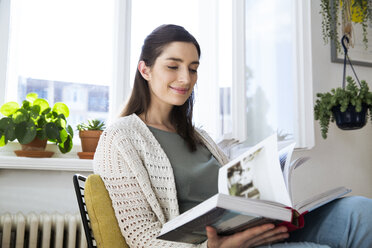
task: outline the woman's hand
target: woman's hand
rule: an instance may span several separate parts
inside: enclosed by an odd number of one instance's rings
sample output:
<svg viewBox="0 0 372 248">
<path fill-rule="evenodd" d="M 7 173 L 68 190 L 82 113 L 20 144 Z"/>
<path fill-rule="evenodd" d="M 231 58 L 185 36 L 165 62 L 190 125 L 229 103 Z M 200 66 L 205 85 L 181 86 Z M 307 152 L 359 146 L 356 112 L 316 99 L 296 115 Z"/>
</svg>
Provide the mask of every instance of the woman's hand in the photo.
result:
<svg viewBox="0 0 372 248">
<path fill-rule="evenodd" d="M 208 240 L 208 248 L 233 248 L 238 247 L 245 248 L 274 243 L 285 239 L 289 237 L 288 231 L 286 227 L 284 226 L 277 227 L 273 224 L 266 224 L 259 226 L 247 229 L 247 230 L 227 236 L 218 236 L 216 231 L 213 227 L 207 226 L 206 229 Z"/>
</svg>

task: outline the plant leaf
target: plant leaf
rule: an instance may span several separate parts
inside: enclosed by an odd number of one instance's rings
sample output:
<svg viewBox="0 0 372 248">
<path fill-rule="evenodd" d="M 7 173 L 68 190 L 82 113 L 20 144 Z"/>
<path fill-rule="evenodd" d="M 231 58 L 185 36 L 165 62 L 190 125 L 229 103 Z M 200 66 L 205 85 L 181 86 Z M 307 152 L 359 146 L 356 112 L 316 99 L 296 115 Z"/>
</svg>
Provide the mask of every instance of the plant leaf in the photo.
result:
<svg viewBox="0 0 372 248">
<path fill-rule="evenodd" d="M 60 143 L 64 143 L 67 139 L 69 135 L 68 134 L 66 130 L 64 129 L 63 128 L 60 132 Z"/>
<path fill-rule="evenodd" d="M 38 94 L 33 92 L 29 93 L 26 95 L 26 100 L 27 100 L 32 103 L 38 98 Z"/>
<path fill-rule="evenodd" d="M 48 138 L 49 139 L 56 139 L 60 136 L 58 127 L 57 126 L 55 123 L 47 123 L 45 126 L 45 131 Z"/>
<path fill-rule="evenodd" d="M 66 153 L 70 151 L 72 148 L 73 147 L 72 138 L 71 136 L 68 136 L 65 142 L 58 145 L 59 149 L 62 153 Z"/>
<path fill-rule="evenodd" d="M 49 107 L 40 113 L 43 115 L 44 115 L 48 114 L 51 110 L 51 108 Z"/>
<path fill-rule="evenodd" d="M 42 112 L 48 108 L 49 106 L 48 100 L 47 102 L 45 99 L 37 98 L 39 99 L 36 99 L 33 103 L 33 105 L 38 105 L 40 108 L 40 112 Z"/>
<path fill-rule="evenodd" d="M 15 126 L 12 119 L 13 118 L 5 117 L 0 120 L 0 129 L 3 133 L 5 135 L 5 139 L 13 141 L 16 137 L 15 136 Z"/>
<path fill-rule="evenodd" d="M 38 105 L 34 105 L 33 107 L 32 105 L 30 112 L 31 118 L 36 119 L 37 119 L 38 115 L 39 117 L 40 110 L 40 106 Z"/>
<path fill-rule="evenodd" d="M 22 102 L 22 104 L 21 108 L 26 109 L 24 110 L 29 110 L 31 105 L 29 101 L 25 100 Z"/>
<path fill-rule="evenodd" d="M 56 125 L 63 128 L 64 130 L 66 127 L 66 125 L 67 123 L 65 119 L 58 117 L 58 118 L 55 123 L 56 123 Z"/>
<path fill-rule="evenodd" d="M 3 104 L 0 109 L 0 112 L 5 116 L 9 116 L 16 112 L 19 108 L 19 104 L 16 102 L 8 102 L 4 104 Z"/>
<path fill-rule="evenodd" d="M 37 130 L 37 137 L 41 140 L 47 139 L 48 138 L 46 134 L 45 128 L 44 128 Z"/>
<path fill-rule="evenodd" d="M 61 102 L 56 102 L 58 103 L 55 103 L 53 107 L 53 111 L 57 113 L 58 114 L 62 114 L 67 118 L 69 115 L 69 110 L 67 106 L 66 104 L 65 106 L 65 104 Z"/>
<path fill-rule="evenodd" d="M 6 140 L 4 135 L 0 135 L 0 147 L 5 146 L 7 144 L 7 140 Z"/>
<path fill-rule="evenodd" d="M 71 137 L 72 139 L 74 135 L 74 133 L 72 127 L 69 125 L 68 124 L 67 131 Z"/>
<path fill-rule="evenodd" d="M 12 116 L 12 118 L 14 122 L 14 123 L 18 124 L 22 122 L 26 122 L 28 121 L 30 116 L 29 117 L 29 113 L 26 110 L 22 109 L 18 109 Z"/>
<path fill-rule="evenodd" d="M 35 124 L 31 122 L 27 122 L 25 121 L 16 125 L 15 130 L 15 135 L 20 144 L 27 144 L 31 142 L 35 137 L 37 133 Z"/>
</svg>

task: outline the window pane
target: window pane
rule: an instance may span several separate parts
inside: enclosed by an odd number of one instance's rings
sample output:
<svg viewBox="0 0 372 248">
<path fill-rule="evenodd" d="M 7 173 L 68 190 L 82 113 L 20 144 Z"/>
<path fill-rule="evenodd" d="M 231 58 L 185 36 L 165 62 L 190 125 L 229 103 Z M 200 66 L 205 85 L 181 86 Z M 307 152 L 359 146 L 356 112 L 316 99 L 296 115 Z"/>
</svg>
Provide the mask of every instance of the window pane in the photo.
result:
<svg viewBox="0 0 372 248">
<path fill-rule="evenodd" d="M 232 75 L 232 2 L 229 0 L 218 0 L 218 21 L 217 25 L 218 39 L 217 43 L 218 49 L 218 83 L 220 91 L 219 93 L 220 99 L 220 119 L 221 126 L 219 135 L 223 136 L 232 133 L 232 122 L 231 99 Z"/>
<path fill-rule="evenodd" d="M 276 0 L 264 0 L 260 1 L 246 0 L 245 19 L 246 17 L 246 59 L 247 115 L 248 124 L 247 128 L 248 138 L 247 142 L 252 145 L 258 142 L 266 137 L 276 131 L 280 134 L 280 139 L 293 139 L 294 129 L 294 101 L 293 96 L 295 72 L 296 71 L 293 54 L 294 47 L 293 38 L 294 36 L 293 31 L 294 29 L 292 11 L 292 0 L 274 1 Z"/>
<path fill-rule="evenodd" d="M 201 126 L 211 134 L 213 138 L 220 138 L 224 133 L 231 132 L 231 106 L 230 101 L 232 76 L 231 63 L 232 59 L 231 48 L 232 41 L 231 16 L 232 9 L 230 0 L 205 0 L 201 1 L 195 0 L 160 0 L 156 1 L 150 0 L 134 0 L 132 4 L 131 65 L 131 77 L 130 81 L 133 82 L 139 56 L 145 37 L 153 30 L 160 25 L 165 24 L 176 24 L 185 27 L 197 40 L 201 47 L 201 51 L 200 66 L 198 70 L 198 81 L 195 87 L 194 122 L 196 126 Z"/>
<path fill-rule="evenodd" d="M 11 27 L 9 59 L 6 97 L 6 101 L 14 101 L 21 102 L 29 92 L 37 92 L 39 96 L 48 100 L 51 106 L 56 102 L 63 102 L 70 108 L 70 115 L 67 122 L 75 129 L 77 124 L 91 118 L 106 120 L 108 116 L 109 88 L 112 82 L 113 52 L 114 0 L 105 1 L 93 0 L 66 0 L 62 1 L 52 0 L 13 0 L 11 4 Z"/>
</svg>

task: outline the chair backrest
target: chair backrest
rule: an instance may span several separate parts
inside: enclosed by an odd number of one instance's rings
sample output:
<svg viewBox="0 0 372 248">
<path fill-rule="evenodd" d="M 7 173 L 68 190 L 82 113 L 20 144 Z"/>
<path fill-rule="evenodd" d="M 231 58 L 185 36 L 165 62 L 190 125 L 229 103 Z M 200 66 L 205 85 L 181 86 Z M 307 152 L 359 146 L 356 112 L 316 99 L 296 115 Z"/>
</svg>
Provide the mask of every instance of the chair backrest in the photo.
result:
<svg viewBox="0 0 372 248">
<path fill-rule="evenodd" d="M 118 224 L 109 194 L 101 178 L 98 174 L 91 174 L 87 177 L 76 174 L 73 178 L 80 211 L 89 248 L 91 247 L 108 248 L 129 248 L 122 234 Z"/>
<path fill-rule="evenodd" d="M 78 204 L 84 230 L 87 241 L 88 248 L 92 248 L 97 247 L 96 242 L 94 238 L 93 233 L 90 226 L 90 221 L 86 206 L 84 192 L 86 177 L 78 174 L 73 175 L 73 182 L 77 199 Z"/>
</svg>

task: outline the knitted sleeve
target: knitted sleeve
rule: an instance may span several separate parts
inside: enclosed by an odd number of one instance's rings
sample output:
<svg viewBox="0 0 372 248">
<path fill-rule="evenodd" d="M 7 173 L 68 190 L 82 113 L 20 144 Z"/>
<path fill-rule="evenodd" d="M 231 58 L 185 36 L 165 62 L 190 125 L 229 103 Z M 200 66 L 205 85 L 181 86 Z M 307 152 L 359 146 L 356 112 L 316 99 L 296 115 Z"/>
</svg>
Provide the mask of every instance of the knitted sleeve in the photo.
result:
<svg viewBox="0 0 372 248">
<path fill-rule="evenodd" d="M 159 203 L 151 188 L 151 181 L 139 182 L 145 178 L 143 174 L 146 170 L 137 169 L 133 170 L 133 168 L 144 168 L 138 149 L 138 144 L 133 144 L 139 141 L 134 133 L 131 136 L 131 131 L 125 132 L 119 129 L 108 129 L 102 135 L 98 145 L 94 160 L 94 173 L 99 174 L 104 182 L 111 198 L 116 217 L 123 236 L 130 247 L 207 247 L 207 241 L 199 245 L 195 245 L 164 241 L 155 238 L 159 234 L 163 224 L 166 220 L 163 214 L 154 211 L 154 209 L 159 209 Z"/>
</svg>

